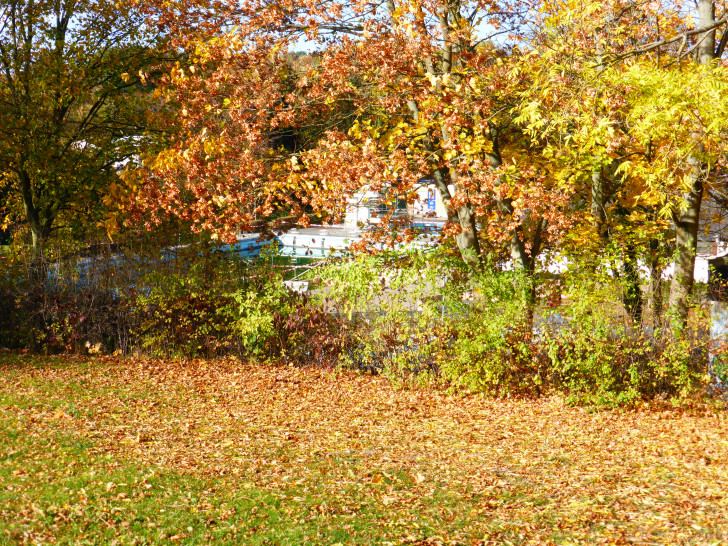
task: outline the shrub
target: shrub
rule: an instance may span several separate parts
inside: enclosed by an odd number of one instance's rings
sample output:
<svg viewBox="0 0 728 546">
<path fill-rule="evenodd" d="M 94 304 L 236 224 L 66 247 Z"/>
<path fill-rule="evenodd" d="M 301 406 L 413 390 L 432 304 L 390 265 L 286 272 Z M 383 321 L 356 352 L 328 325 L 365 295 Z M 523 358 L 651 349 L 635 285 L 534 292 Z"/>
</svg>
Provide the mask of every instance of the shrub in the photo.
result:
<svg viewBox="0 0 728 546">
<path fill-rule="evenodd" d="M 518 271 L 502 271 L 492 265 L 477 273 L 463 271 L 460 264 L 442 252 L 410 250 L 406 253 L 359 257 L 331 264 L 319 272 L 330 312 L 351 319 L 349 342 L 341 358 L 344 365 L 409 381 L 418 376 L 438 380 L 454 389 L 500 396 L 520 395 L 531 396 L 552 392 L 566 393 L 573 401 L 609 405 L 627 403 L 643 397 L 661 396 L 684 397 L 704 389 L 707 360 L 706 318 L 697 311 L 692 315 L 691 339 L 666 339 L 661 332 L 642 328 L 625 312 L 622 300 L 624 292 L 618 279 L 598 275 L 590 268 L 575 269 L 557 279 L 544 275 L 528 276 Z M 540 298 L 533 302 L 534 283 Z"/>
<path fill-rule="evenodd" d="M 436 381 L 452 389 L 498 396 L 536 396 L 551 392 L 567 394 L 573 402 L 613 405 L 653 396 L 686 397 L 707 387 L 708 365 L 707 318 L 696 309 L 691 315 L 690 337 L 669 340 L 658 330 L 647 329 L 626 313 L 619 279 L 597 274 L 597 267 L 575 267 L 561 276 L 502 271 L 492 263 L 476 274 L 464 269 L 461 261 L 440 250 L 417 250 L 337 260 L 313 269 L 309 277 L 318 286 L 310 296 L 287 290 L 280 269 L 273 266 L 272 255 L 255 262 L 239 260 L 204 241 L 174 246 L 168 242 L 123 248 L 103 247 L 105 251 L 47 262 L 43 285 L 34 284 L 24 260 L 5 260 L 0 295 L 0 341 L 3 345 L 49 351 L 140 351 L 155 355 L 210 356 L 229 354 L 301 365 L 333 366 L 337 363 L 354 369 L 383 374 L 401 383 Z M 725 356 L 719 355 L 711 365 L 716 387 L 725 384 Z"/>
<path fill-rule="evenodd" d="M 375 373 L 384 373 L 393 378 L 407 380 L 429 376 L 437 373 L 437 356 L 441 352 L 439 328 L 451 288 L 444 283 L 446 270 L 440 262 L 444 255 L 413 250 L 405 253 L 386 253 L 376 256 L 364 255 L 334 262 L 315 271 L 322 286 L 319 297 L 322 305 L 339 320 L 348 321 L 347 338 L 343 344 L 342 363 L 352 368 Z"/>
<path fill-rule="evenodd" d="M 548 372 L 538 354 L 539 341 L 533 338 L 529 293 L 531 289 L 531 280 L 521 272 L 513 271 L 499 272 L 489 268 L 473 276 L 471 282 L 471 303 L 465 308 L 460 308 L 454 319 L 444 326 L 444 330 L 452 340 L 452 352 L 442 356 L 444 377 L 459 387 L 475 392 L 482 392 L 494 395 L 540 393 Z"/>
<path fill-rule="evenodd" d="M 25 253 L 17 253 L 2 262 L 2 283 L 0 287 L 0 345 L 17 348 L 23 347 L 38 351 L 52 352 L 65 351 L 82 351 L 89 347 L 115 349 L 129 343 L 129 331 L 128 316 L 120 308 L 120 302 L 116 292 L 94 278 L 97 272 L 78 268 L 75 261 L 59 259 L 60 252 L 46 252 L 44 259 L 32 262 Z"/>
<path fill-rule="evenodd" d="M 22 258 L 2 263 L 4 271 L 0 294 L 3 299 L 0 314 L 0 342 L 5 346 L 47 351 L 138 352 L 163 356 L 209 356 L 232 354 L 323 365 L 337 360 L 340 348 L 341 323 L 312 301 L 283 287 L 283 279 L 270 254 L 255 262 L 244 261 L 202 240 L 184 245 L 154 244 L 163 242 L 147 241 L 132 248 L 105 246 L 106 251 L 89 256 L 77 251 L 46 265 L 42 283 L 34 285 Z"/>
</svg>

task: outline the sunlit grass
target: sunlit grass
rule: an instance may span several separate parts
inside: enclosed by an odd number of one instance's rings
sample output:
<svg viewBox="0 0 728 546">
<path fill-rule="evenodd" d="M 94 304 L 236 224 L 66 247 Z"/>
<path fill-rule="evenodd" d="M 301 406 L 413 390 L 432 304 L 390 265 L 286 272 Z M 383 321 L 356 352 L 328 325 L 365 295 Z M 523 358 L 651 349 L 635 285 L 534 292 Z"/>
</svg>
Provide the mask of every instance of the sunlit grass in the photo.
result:
<svg viewBox="0 0 728 546">
<path fill-rule="evenodd" d="M 728 503 L 726 499 L 728 436 L 724 413 L 689 414 L 675 409 L 588 413 L 554 398 L 531 401 L 460 398 L 429 390 L 397 391 L 382 378 L 319 370 L 245 365 L 235 361 L 187 362 L 19 357 L 5 354 L 0 357 L 0 542 L 139 543 L 351 544 L 414 543 L 564 543 L 604 541 L 717 543 L 728 540 Z"/>
</svg>

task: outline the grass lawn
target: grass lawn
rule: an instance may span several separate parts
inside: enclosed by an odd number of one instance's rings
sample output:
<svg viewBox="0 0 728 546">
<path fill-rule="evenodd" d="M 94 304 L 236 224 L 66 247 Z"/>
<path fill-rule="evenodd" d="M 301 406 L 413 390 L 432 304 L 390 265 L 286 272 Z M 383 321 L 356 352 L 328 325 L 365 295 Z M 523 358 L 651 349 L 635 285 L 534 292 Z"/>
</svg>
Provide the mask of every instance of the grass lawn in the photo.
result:
<svg viewBox="0 0 728 546">
<path fill-rule="evenodd" d="M 463 398 L 425 390 L 397 391 L 384 379 L 349 373 L 248 365 L 230 361 L 173 362 L 59 357 L 47 358 L 0 354 L 0 543 L 51 542 L 82 544 L 117 543 L 365 544 L 680 543 L 728 543 L 728 425 L 725 412 L 654 409 L 594 412 L 568 407 L 555 397 L 533 401 Z"/>
</svg>

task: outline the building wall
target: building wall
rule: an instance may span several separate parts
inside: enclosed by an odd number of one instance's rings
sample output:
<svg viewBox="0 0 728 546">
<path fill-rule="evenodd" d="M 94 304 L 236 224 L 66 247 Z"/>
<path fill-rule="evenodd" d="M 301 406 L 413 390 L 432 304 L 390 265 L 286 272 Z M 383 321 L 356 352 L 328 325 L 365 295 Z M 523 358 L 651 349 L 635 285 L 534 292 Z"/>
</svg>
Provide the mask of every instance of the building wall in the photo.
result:
<svg viewBox="0 0 728 546">
<path fill-rule="evenodd" d="M 443 220 L 447 219 L 447 210 L 441 197 L 434 184 L 426 184 L 417 189 L 417 199 L 414 203 L 407 206 L 407 211 L 410 217 Z M 355 227 L 361 224 L 375 224 L 379 222 L 376 212 L 372 212 L 373 206 L 381 197 L 380 193 L 369 191 L 362 191 L 351 197 L 348 201 L 344 223 L 347 227 Z"/>
</svg>

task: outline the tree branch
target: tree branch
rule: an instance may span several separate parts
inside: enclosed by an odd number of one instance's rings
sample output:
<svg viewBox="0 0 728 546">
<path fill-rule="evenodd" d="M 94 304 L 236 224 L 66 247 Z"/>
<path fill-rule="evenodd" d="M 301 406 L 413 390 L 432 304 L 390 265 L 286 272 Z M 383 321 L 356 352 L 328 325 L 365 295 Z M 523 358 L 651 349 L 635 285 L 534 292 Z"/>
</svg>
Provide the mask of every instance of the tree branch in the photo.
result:
<svg viewBox="0 0 728 546">
<path fill-rule="evenodd" d="M 629 57 L 649 52 L 657 48 L 677 42 L 682 40 L 686 40 L 688 37 L 706 33 L 718 28 L 728 22 L 728 16 L 725 16 L 709 26 L 685 32 L 668 40 L 662 38 L 654 42 L 619 55 L 617 55 L 611 58 L 611 62 L 615 62 Z"/>
</svg>

